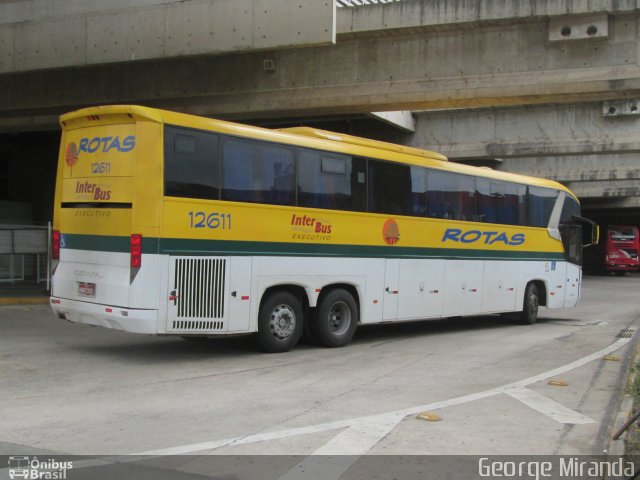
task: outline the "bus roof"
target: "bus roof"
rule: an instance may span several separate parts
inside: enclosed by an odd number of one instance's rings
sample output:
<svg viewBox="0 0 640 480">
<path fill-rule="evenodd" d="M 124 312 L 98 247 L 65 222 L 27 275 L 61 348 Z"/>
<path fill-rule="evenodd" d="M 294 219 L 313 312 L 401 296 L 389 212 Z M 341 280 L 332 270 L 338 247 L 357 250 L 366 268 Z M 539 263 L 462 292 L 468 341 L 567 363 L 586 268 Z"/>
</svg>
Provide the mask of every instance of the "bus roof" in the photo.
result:
<svg viewBox="0 0 640 480">
<path fill-rule="evenodd" d="M 484 167 L 475 167 L 448 161 L 446 156 L 436 152 L 380 141 L 307 127 L 296 127 L 284 129 L 270 129 L 148 107 L 132 105 L 111 105 L 85 108 L 64 114 L 60 117 L 61 127 L 65 130 L 95 125 L 101 125 L 125 121 L 143 120 L 217 132 L 267 141 L 341 153 L 380 159 L 459 173 L 564 191 L 577 200 L 575 194 L 565 186 L 552 180 L 499 171 Z"/>
<path fill-rule="evenodd" d="M 437 152 L 370 139 L 339 133 L 308 127 L 293 127 L 279 130 L 288 133 L 326 140 L 361 146 L 421 157 L 442 161 L 448 161 L 447 157 Z"/>
</svg>

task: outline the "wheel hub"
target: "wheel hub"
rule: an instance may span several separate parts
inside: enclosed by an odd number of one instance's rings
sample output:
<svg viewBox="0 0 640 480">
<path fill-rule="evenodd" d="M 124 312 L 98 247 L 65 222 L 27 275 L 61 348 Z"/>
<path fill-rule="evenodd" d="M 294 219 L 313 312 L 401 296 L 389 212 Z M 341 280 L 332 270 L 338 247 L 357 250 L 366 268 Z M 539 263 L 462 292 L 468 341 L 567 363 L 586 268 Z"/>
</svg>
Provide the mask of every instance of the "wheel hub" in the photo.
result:
<svg viewBox="0 0 640 480">
<path fill-rule="evenodd" d="M 332 332 L 339 335 L 343 334 L 348 330 L 351 320 L 350 310 L 347 304 L 341 301 L 332 305 L 329 315 L 329 327 Z"/>
<path fill-rule="evenodd" d="M 272 333 L 277 339 L 286 339 L 293 333 L 296 323 L 295 313 L 289 305 L 282 304 L 275 307 L 270 316 L 269 326 Z"/>
</svg>

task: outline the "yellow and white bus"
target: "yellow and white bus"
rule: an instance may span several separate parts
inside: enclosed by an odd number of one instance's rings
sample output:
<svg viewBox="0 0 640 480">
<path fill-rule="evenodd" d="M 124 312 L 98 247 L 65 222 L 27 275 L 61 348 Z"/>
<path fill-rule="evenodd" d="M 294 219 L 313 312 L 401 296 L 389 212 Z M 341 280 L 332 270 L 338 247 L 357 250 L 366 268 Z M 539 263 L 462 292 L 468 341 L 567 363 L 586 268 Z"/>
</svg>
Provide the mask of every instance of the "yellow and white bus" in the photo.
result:
<svg viewBox="0 0 640 480">
<path fill-rule="evenodd" d="M 271 130 L 138 106 L 105 106 L 80 110 L 61 116 L 62 135 L 54 208 L 52 308 L 60 319 L 137 333 L 194 337 L 255 333 L 263 350 L 275 352 L 290 350 L 305 333 L 316 345 L 341 347 L 351 340 L 358 325 L 468 315 L 518 312 L 525 323 L 535 323 L 539 304 L 551 308 L 573 307 L 581 296 L 581 220 L 578 200 L 565 186 L 551 181 L 451 163 L 439 153 L 308 128 Z"/>
</svg>

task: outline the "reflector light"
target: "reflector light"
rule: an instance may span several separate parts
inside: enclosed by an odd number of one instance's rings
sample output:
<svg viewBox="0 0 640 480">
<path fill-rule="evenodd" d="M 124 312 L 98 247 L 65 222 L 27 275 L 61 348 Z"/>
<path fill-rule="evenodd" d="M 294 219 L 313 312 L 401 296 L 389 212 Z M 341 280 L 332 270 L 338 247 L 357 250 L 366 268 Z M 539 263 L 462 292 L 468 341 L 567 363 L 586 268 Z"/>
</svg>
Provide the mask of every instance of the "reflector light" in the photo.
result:
<svg viewBox="0 0 640 480">
<path fill-rule="evenodd" d="M 52 259 L 57 260 L 59 260 L 60 256 L 60 233 L 57 229 L 52 232 Z"/>
<path fill-rule="evenodd" d="M 138 234 L 132 234 L 130 238 L 130 264 L 131 268 L 141 268 L 142 250 L 142 235 Z"/>
</svg>

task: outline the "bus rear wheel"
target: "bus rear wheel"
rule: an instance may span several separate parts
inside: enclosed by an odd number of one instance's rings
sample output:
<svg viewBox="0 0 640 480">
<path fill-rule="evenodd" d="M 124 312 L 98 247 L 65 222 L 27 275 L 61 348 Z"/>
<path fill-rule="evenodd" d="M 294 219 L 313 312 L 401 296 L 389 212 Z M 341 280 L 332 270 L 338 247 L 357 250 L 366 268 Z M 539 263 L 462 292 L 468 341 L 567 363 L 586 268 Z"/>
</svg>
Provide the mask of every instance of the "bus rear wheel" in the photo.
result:
<svg viewBox="0 0 640 480">
<path fill-rule="evenodd" d="M 304 320 L 303 315 L 303 309 L 300 301 L 293 293 L 283 291 L 271 294 L 264 300 L 260 308 L 258 323 L 258 341 L 262 350 L 268 353 L 278 353 L 288 351 L 295 346 L 301 337 Z"/>
<path fill-rule="evenodd" d="M 539 307 L 539 299 L 538 288 L 535 283 L 529 283 L 526 287 L 523 304 L 523 309 L 520 313 L 520 320 L 522 324 L 529 325 L 535 324 L 537 320 Z"/>
<path fill-rule="evenodd" d="M 341 347 L 347 345 L 351 340 L 355 333 L 359 316 L 358 307 L 356 302 L 351 294 L 347 290 L 341 289 L 336 289 L 331 291 L 322 299 L 315 316 L 310 324 L 310 332 L 314 342 L 321 346 L 332 348 Z"/>
</svg>

